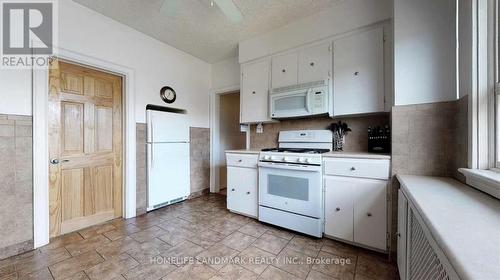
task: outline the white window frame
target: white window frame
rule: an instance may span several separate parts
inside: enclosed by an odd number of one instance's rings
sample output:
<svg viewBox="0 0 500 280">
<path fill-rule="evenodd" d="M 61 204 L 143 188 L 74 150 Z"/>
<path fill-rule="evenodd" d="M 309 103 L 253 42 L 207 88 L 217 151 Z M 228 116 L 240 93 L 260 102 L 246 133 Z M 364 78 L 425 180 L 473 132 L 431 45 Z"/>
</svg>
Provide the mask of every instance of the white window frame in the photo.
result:
<svg viewBox="0 0 500 280">
<path fill-rule="evenodd" d="M 500 91 L 497 57 L 499 51 L 497 45 L 499 24 L 497 19 L 500 0 L 473 0 L 472 7 L 473 37 L 472 48 L 472 70 L 473 80 L 472 91 L 469 95 L 469 167 L 458 170 L 465 175 L 467 184 L 500 199 L 500 158 L 497 154 L 497 149 L 500 149 L 500 137 L 496 136 L 499 132 L 496 128 L 496 117 L 496 102 L 500 102 L 498 95 Z"/>
</svg>

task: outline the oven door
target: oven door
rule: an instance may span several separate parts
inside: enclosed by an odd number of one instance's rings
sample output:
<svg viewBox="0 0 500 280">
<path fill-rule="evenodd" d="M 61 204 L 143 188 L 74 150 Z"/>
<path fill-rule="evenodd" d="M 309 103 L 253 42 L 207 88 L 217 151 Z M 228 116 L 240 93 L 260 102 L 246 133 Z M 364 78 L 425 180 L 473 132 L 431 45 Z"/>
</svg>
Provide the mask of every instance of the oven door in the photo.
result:
<svg viewBox="0 0 500 280">
<path fill-rule="evenodd" d="M 287 118 L 292 117 L 307 116 L 312 114 L 310 106 L 310 99 L 311 89 L 304 89 L 291 92 L 287 92 L 281 93 L 271 94 L 270 101 L 271 108 L 270 109 L 272 118 Z"/>
<path fill-rule="evenodd" d="M 321 172 L 321 166 L 303 165 L 297 165 L 282 163 L 259 162 L 259 205 L 315 218 L 322 218 L 322 195 Z"/>
</svg>

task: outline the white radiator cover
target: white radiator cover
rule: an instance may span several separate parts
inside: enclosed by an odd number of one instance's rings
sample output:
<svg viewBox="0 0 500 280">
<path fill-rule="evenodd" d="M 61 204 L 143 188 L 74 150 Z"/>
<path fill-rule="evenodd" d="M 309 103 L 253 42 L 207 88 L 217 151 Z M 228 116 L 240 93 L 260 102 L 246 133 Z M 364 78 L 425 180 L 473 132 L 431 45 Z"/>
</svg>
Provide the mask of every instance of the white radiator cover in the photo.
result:
<svg viewBox="0 0 500 280">
<path fill-rule="evenodd" d="M 409 263 L 408 272 L 408 279 L 413 280 L 426 280 L 430 279 L 437 280 L 449 280 L 451 279 L 435 251 L 429 242 L 422 227 L 419 222 L 412 209 L 410 207 L 408 223 L 408 265 Z"/>
</svg>

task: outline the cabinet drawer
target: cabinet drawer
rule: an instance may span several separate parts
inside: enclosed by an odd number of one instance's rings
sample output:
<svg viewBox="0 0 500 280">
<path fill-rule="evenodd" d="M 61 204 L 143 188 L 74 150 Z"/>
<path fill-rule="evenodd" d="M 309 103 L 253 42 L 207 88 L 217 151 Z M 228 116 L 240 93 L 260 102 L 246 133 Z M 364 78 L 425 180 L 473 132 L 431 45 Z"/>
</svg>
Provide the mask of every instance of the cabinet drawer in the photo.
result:
<svg viewBox="0 0 500 280">
<path fill-rule="evenodd" d="M 356 159 L 334 158 L 327 158 L 324 162 L 324 171 L 325 175 L 332 175 L 354 177 L 366 178 L 381 179 L 386 180 L 389 178 L 390 160 Z"/>
<path fill-rule="evenodd" d="M 226 156 L 227 162 L 227 166 L 243 167 L 256 168 L 257 168 L 258 159 L 258 155 L 256 154 L 241 154 L 228 153 Z"/>
</svg>

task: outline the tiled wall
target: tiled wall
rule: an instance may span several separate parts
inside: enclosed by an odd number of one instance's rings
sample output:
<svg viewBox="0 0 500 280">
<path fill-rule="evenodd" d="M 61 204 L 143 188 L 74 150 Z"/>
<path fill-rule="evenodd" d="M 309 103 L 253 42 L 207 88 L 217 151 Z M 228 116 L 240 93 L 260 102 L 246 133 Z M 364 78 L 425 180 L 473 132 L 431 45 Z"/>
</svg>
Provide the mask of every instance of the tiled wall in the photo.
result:
<svg viewBox="0 0 500 280">
<path fill-rule="evenodd" d="M 195 196 L 203 192 L 208 191 L 210 180 L 210 132 L 209 128 L 204 128 L 190 127 L 190 148 L 191 188 L 191 195 Z M 137 148 L 136 163 L 136 186 L 137 190 L 136 199 L 136 208 L 138 216 L 146 212 L 147 202 L 146 152 L 146 124 L 141 123 L 137 123 L 136 128 L 136 150 Z"/>
<path fill-rule="evenodd" d="M 146 213 L 147 203 L 147 193 L 146 160 L 146 132 L 147 126 L 143 123 L 137 123 L 136 128 L 136 210 L 138 215 Z"/>
<path fill-rule="evenodd" d="M 208 190 L 210 182 L 210 129 L 208 128 L 190 127 L 190 151 L 191 185 L 191 194 L 195 195 Z"/>
<path fill-rule="evenodd" d="M 275 123 L 264 124 L 264 132 L 261 134 L 256 134 L 255 125 L 251 125 L 251 132 L 250 141 L 252 149 L 258 149 L 275 147 L 277 146 L 278 134 L 280 130 L 295 130 L 326 129 L 333 122 L 341 120 L 347 123 L 352 130 L 346 137 L 346 141 L 344 151 L 353 152 L 362 152 L 368 150 L 367 130 L 369 126 L 382 126 L 390 123 L 389 114 L 382 113 L 384 114 L 379 114 L 356 117 L 342 118 L 333 119 L 328 117 L 321 117 L 289 120 L 285 120 Z"/>
<path fill-rule="evenodd" d="M 392 124 L 392 175 L 403 174 L 434 176 L 449 176 L 464 182 L 462 175 L 456 170 L 461 167 L 467 167 L 468 119 L 468 99 L 465 97 L 457 101 L 393 107 L 391 120 Z M 393 179 L 391 190 L 391 251 L 396 252 L 396 242 L 395 233 L 397 229 L 397 194 L 399 183 Z"/>
<path fill-rule="evenodd" d="M 32 118 L 28 116 L 4 115 L 0 115 L 0 192 L 1 196 L 0 211 L 0 259 L 1 259 L 33 249 L 33 209 L 32 176 Z"/>
</svg>

